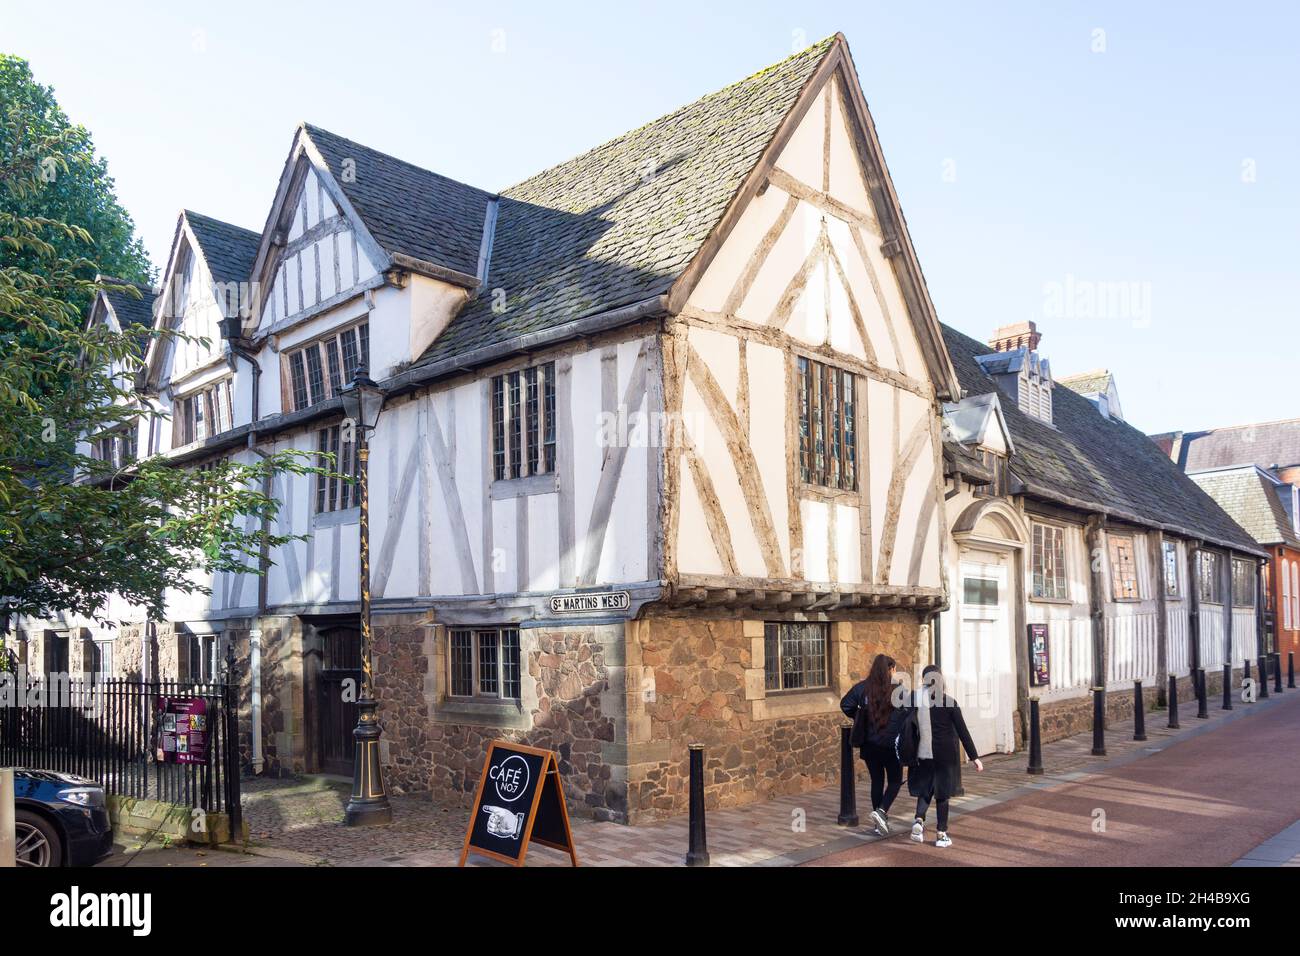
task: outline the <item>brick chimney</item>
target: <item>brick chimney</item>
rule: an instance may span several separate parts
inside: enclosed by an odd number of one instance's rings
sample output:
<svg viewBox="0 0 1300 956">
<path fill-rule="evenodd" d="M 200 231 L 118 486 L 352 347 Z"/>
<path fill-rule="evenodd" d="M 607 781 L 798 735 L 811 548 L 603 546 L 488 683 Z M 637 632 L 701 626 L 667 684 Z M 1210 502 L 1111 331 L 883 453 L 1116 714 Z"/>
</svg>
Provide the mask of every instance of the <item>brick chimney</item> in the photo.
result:
<svg viewBox="0 0 1300 956">
<path fill-rule="evenodd" d="M 1028 321 L 1011 325 L 999 327 L 994 334 L 993 338 L 988 342 L 989 346 L 998 352 L 1015 350 L 1026 347 L 1031 351 L 1036 351 L 1041 337 L 1033 321 Z"/>
</svg>

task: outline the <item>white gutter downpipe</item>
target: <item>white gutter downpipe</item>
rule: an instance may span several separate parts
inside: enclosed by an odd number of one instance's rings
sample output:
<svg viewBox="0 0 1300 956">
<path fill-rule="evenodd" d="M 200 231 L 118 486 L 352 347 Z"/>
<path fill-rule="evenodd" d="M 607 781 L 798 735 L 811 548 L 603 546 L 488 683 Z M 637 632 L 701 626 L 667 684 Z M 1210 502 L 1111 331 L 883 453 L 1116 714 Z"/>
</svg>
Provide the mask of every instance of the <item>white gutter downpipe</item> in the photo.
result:
<svg viewBox="0 0 1300 956">
<path fill-rule="evenodd" d="M 262 774 L 264 763 L 262 749 L 261 651 L 262 647 L 262 634 L 259 617 L 259 625 L 250 629 L 250 662 L 251 740 L 252 756 L 251 761 L 254 775 Z"/>
</svg>

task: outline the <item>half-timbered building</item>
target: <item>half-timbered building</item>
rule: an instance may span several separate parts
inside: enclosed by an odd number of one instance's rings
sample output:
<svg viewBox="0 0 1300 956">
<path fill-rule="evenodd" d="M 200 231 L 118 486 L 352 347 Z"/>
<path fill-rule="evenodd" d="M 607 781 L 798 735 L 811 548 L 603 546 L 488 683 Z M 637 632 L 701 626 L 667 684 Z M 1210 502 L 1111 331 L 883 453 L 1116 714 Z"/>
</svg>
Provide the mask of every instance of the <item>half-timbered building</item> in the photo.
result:
<svg viewBox="0 0 1300 956">
<path fill-rule="evenodd" d="M 1039 699 L 1044 740 L 1057 739 L 1091 727 L 1094 688 L 1105 688 L 1107 719 L 1132 715 L 1134 682 L 1141 681 L 1149 704 L 1165 699 L 1168 676 L 1176 676 L 1184 703 L 1192 698 L 1190 672 L 1203 667 L 1209 695 L 1221 692 L 1225 661 L 1239 678 L 1246 660 L 1257 657 L 1258 569 L 1262 548 L 1143 434 L 1117 416 L 1113 377 L 1100 384 L 1095 374 L 1075 381 L 1080 393 L 1054 382 L 1033 322 L 998 329 L 988 346 L 948 327 L 944 335 L 962 387 L 962 398 L 945 407 L 946 508 L 952 543 L 949 553 L 952 604 L 942 615 L 934 652 L 961 705 L 980 752 L 1009 751 L 1026 739 L 1029 697 Z"/>
<path fill-rule="evenodd" d="M 139 391 L 154 411 L 135 436 L 139 450 L 190 468 L 293 449 L 332 455 L 343 477 L 358 468 L 339 393 L 362 368 L 387 392 L 370 448 L 370 572 L 383 760 L 391 787 L 463 797 L 475 783 L 489 740 L 503 737 L 556 750 L 570 797 L 598 817 L 631 822 L 687 809 L 687 745 L 705 745 L 707 800 L 724 806 L 822 785 L 838 771 L 839 698 L 884 651 L 906 672 L 938 658 L 957 684 L 981 750 L 1010 749 L 1023 732 L 1028 624 L 1046 624 L 1045 711 L 1061 734 L 1078 725 L 1088 690 L 1237 659 L 1253 639 L 1253 616 L 1226 599 L 1228 570 L 1258 557 L 1254 543 L 1144 438 L 1084 397 L 1055 387 L 1031 328 L 994 353 L 938 324 L 845 40 L 839 35 L 497 194 L 463 184 L 308 124 L 297 128 L 261 232 L 183 213 L 154 312 L 159 326 L 188 333 L 152 346 Z M 273 532 L 296 537 L 241 574 L 215 575 L 206 594 L 174 597 L 162 621 L 114 605 L 97 636 L 116 645 L 119 673 L 206 678 L 232 646 L 246 687 L 240 747 L 252 773 L 349 772 L 356 711 L 343 689 L 360 676 L 358 486 L 336 475 L 279 475 L 267 490 L 282 503 Z M 27 622 L 28 645 L 71 630 L 70 622 Z"/>
<path fill-rule="evenodd" d="M 838 36 L 498 194 L 464 185 L 305 123 L 297 130 L 261 234 L 184 213 L 165 275 L 157 321 L 209 339 L 157 345 L 141 388 L 158 413 L 139 437 L 140 448 L 193 468 L 215 458 L 293 449 L 334 453 L 343 474 L 356 467 L 338 394 L 361 366 L 388 392 L 369 454 L 376 681 L 388 778 L 394 788 L 462 794 L 475 782 L 487 741 L 503 736 L 555 749 L 571 796 L 600 817 L 628 821 L 685 810 L 687 744 L 706 745 L 710 801 L 731 804 L 823 784 L 837 769 L 838 698 L 882 650 L 908 669 L 928 657 L 927 623 L 947 599 L 940 409 L 959 389 L 844 38 Z M 355 713 L 339 689 L 359 668 L 357 486 L 334 478 L 280 476 L 270 489 L 282 503 L 275 531 L 302 537 L 264 556 L 264 575 L 217 575 L 205 596 L 175 599 L 165 622 L 118 613 L 118 641 L 142 648 L 132 671 L 199 676 L 233 642 L 248 689 L 242 748 L 253 772 L 347 771 Z"/>
<path fill-rule="evenodd" d="M 1151 436 L 1160 448 L 1216 500 L 1269 551 L 1264 594 L 1270 653 L 1281 654 L 1281 664 L 1286 667 L 1287 655 L 1300 656 L 1300 418 L 1185 432 L 1179 431 Z"/>
</svg>

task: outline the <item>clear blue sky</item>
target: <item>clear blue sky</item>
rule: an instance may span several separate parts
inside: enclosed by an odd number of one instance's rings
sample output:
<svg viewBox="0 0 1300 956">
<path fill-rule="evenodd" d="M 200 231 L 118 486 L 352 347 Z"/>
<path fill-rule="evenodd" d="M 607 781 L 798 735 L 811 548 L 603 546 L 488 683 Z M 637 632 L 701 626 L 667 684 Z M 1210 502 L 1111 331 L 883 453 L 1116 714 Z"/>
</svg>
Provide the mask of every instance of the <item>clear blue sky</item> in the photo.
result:
<svg viewBox="0 0 1300 956">
<path fill-rule="evenodd" d="M 1300 106 L 1297 4 L 770 2 L 734 4 L 457 4 L 362 2 L 172 4 L 0 2 L 0 50 L 26 56 L 74 120 L 89 126 L 156 264 L 164 262 L 178 209 L 186 206 L 260 231 L 297 122 L 304 119 L 483 189 L 500 189 L 776 61 L 802 36 L 808 43 L 839 30 L 847 34 L 940 318 L 982 340 L 999 324 L 1035 319 L 1057 377 L 1101 366 L 1115 372 L 1128 419 L 1149 432 L 1300 416 Z M 1087 295 L 1131 292 L 1127 307 L 1089 306 Z"/>
</svg>

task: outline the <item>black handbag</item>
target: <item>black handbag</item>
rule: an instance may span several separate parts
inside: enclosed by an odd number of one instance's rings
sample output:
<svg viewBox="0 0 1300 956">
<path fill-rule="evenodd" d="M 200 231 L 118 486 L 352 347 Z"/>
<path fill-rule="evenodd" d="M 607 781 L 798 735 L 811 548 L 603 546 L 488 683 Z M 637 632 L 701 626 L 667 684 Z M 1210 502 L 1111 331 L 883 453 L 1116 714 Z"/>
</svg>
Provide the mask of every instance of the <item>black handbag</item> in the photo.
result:
<svg viewBox="0 0 1300 956">
<path fill-rule="evenodd" d="M 868 723 L 869 709 L 865 697 L 863 701 L 858 707 L 853 720 L 853 724 L 850 736 L 850 742 L 853 747 L 860 748 L 866 745 L 868 734 Z"/>
<path fill-rule="evenodd" d="M 901 764 L 910 767 L 917 763 L 920 739 L 920 732 L 916 708 L 909 708 L 896 742 L 896 752 Z"/>
</svg>

